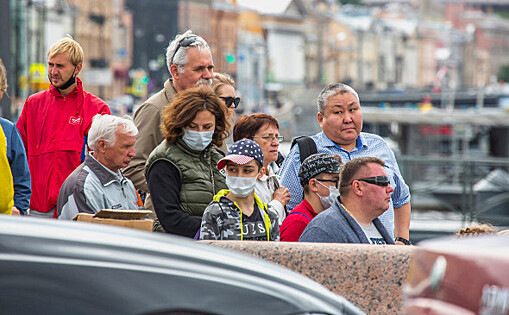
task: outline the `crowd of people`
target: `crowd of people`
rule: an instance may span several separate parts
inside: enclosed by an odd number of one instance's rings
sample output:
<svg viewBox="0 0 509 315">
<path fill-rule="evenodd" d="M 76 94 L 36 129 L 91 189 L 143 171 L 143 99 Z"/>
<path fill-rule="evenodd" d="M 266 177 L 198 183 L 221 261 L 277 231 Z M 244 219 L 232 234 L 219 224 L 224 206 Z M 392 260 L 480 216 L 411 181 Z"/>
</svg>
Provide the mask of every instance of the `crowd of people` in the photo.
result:
<svg viewBox="0 0 509 315">
<path fill-rule="evenodd" d="M 235 118 L 235 110 L 242 100 L 236 93 L 234 79 L 227 74 L 215 72 L 211 48 L 202 37 L 187 31 L 170 42 L 166 52 L 167 65 L 171 78 L 166 81 L 163 88 L 144 102 L 134 114 L 133 119 L 112 116 L 106 102 L 84 90 L 78 75 L 83 67 L 84 55 L 80 45 L 69 36 L 53 44 L 47 53 L 50 88 L 28 97 L 16 126 L 6 120 L 1 120 L 0 149 L 0 174 L 5 192 L 1 192 L 3 213 L 69 220 L 80 212 L 95 213 L 102 209 L 151 210 L 155 221 L 154 230 L 196 239 L 328 242 L 382 244 L 409 244 L 410 192 L 401 174 L 393 152 L 380 136 L 362 132 L 362 113 L 358 94 L 349 86 L 337 82 L 324 88 L 317 99 L 317 121 L 323 131 L 304 140 L 312 143 L 309 150 L 303 150 L 302 141 L 294 145 L 279 169 L 275 162 L 279 159 L 279 145 L 283 138 L 279 133 L 279 121 L 267 114 L 250 114 Z M 0 80 L 0 91 L 5 91 L 7 82 Z M 5 69 L 0 66 L 0 78 L 5 77 Z M 233 143 L 228 148 L 227 139 Z"/>
</svg>

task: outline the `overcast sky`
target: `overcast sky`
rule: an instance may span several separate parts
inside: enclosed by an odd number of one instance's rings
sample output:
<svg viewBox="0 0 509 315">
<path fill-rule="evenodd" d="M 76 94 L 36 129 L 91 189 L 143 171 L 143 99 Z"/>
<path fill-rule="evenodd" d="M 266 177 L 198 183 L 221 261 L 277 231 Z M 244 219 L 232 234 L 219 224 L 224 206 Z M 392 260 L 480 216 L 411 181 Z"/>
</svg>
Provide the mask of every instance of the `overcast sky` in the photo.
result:
<svg viewBox="0 0 509 315">
<path fill-rule="evenodd" d="M 237 4 L 242 6 L 256 10 L 262 13 L 279 13 L 283 12 L 286 7 L 287 7 L 291 0 L 237 0 Z"/>
</svg>

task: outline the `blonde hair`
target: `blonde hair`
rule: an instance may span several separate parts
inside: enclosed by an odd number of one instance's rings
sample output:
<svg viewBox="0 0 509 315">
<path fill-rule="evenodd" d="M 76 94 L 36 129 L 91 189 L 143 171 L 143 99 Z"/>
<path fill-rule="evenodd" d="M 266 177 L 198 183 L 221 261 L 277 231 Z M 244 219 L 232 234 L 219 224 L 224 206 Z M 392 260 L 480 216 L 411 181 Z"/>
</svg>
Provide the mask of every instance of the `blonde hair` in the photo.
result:
<svg viewBox="0 0 509 315">
<path fill-rule="evenodd" d="M 8 86 L 7 81 L 6 69 L 5 68 L 2 60 L 0 57 L 0 92 L 6 92 Z"/>
<path fill-rule="evenodd" d="M 68 56 L 71 63 L 76 66 L 80 63 L 82 63 L 84 59 L 84 55 L 83 50 L 79 43 L 74 40 L 70 35 L 68 35 L 61 39 L 51 46 L 52 47 L 48 50 L 47 57 L 48 59 L 52 58 L 59 54 L 64 53 Z"/>
<path fill-rule="evenodd" d="M 490 224 L 476 224 L 459 230 L 456 235 L 457 236 L 459 237 L 476 235 L 483 234 L 494 234 L 498 232 L 498 229 Z"/>
<path fill-rule="evenodd" d="M 215 72 L 212 80 L 212 84 L 211 87 L 214 92 L 217 95 L 219 95 L 219 90 L 222 86 L 227 85 L 229 85 L 235 88 L 235 82 L 231 76 L 225 73 L 219 73 Z"/>
</svg>

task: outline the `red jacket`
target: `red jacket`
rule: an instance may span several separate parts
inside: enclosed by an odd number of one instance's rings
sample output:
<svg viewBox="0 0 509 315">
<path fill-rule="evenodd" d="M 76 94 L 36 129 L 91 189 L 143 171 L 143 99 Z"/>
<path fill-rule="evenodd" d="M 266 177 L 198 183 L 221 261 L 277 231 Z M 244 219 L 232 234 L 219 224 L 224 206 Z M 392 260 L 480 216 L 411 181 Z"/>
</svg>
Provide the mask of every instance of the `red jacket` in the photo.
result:
<svg viewBox="0 0 509 315">
<path fill-rule="evenodd" d="M 292 210 L 285 219 L 282 224 L 280 228 L 280 241 L 293 242 L 297 242 L 310 221 L 314 218 L 317 214 L 313 209 L 306 199 L 302 199 L 304 200 Z"/>
<path fill-rule="evenodd" d="M 50 86 L 49 90 L 42 91 L 30 96 L 26 101 L 17 125 L 26 149 L 32 183 L 32 194 L 30 202 L 30 208 L 41 212 L 48 212 L 56 207 L 60 187 L 68 176 L 81 162 L 81 154 L 84 142 L 84 138 L 88 133 L 93 116 L 98 113 L 105 114 L 111 114 L 108 105 L 101 99 L 83 90 L 81 79 L 77 79 L 78 84 L 74 91 L 63 97 L 54 86 Z"/>
</svg>

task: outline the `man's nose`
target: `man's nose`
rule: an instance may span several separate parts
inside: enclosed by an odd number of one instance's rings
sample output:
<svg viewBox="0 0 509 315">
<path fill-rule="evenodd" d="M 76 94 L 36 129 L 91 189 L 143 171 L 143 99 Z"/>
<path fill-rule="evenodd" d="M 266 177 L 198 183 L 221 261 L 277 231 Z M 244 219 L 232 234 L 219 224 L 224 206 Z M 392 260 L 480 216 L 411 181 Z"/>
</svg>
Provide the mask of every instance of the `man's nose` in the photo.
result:
<svg viewBox="0 0 509 315">
<path fill-rule="evenodd" d="M 395 190 L 394 189 L 390 184 L 386 187 L 388 187 L 388 192 L 391 193 Z"/>
<path fill-rule="evenodd" d="M 213 69 L 210 69 L 206 68 L 203 73 L 202 78 L 207 79 L 212 79 L 214 74 L 213 71 Z"/>
</svg>

